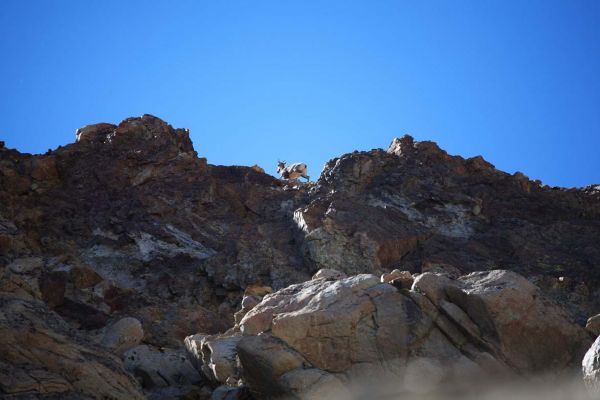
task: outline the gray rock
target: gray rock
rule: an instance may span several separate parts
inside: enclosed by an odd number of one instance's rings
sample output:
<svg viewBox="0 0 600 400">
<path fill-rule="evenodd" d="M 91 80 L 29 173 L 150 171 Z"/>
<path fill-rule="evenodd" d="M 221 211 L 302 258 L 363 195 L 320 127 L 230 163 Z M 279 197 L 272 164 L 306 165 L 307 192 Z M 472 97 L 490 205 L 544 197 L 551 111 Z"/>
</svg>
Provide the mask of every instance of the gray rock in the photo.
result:
<svg viewBox="0 0 600 400">
<path fill-rule="evenodd" d="M 40 257 L 26 257 L 24 258 L 20 258 L 13 261 L 7 266 L 9 270 L 15 273 L 22 274 L 31 272 L 37 269 L 40 269 L 43 265 L 43 259 Z"/>
<path fill-rule="evenodd" d="M 145 345 L 141 345 L 132 348 L 124 353 L 124 365 L 126 369 L 132 373 L 140 380 L 143 387 L 148 388 L 162 387 L 183 385 L 201 383 L 202 379 L 197 370 L 193 367 L 183 351 L 170 349 L 158 349 Z"/>
<path fill-rule="evenodd" d="M 600 335 L 586 353 L 583 359 L 582 364 L 583 379 L 588 390 L 593 396 L 600 396 Z"/>
</svg>

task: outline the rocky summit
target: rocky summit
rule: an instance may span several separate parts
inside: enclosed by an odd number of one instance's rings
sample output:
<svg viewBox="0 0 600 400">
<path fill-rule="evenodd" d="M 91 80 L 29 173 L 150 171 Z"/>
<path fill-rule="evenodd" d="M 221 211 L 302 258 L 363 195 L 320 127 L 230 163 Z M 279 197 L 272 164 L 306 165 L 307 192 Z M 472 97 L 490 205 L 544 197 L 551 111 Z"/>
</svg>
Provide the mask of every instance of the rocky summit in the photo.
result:
<svg viewBox="0 0 600 400">
<path fill-rule="evenodd" d="M 390 148 L 350 153 L 328 161 L 316 183 L 279 180 L 254 167 L 211 165 L 195 151 L 186 129 L 176 129 L 152 115 L 126 119 L 118 125 L 104 123 L 78 128 L 75 142 L 42 155 L 24 154 L 0 144 L 0 397 L 11 399 L 302 399 L 425 398 L 413 396 L 481 396 L 491 387 L 547 382 L 569 379 L 575 392 L 585 385 L 592 396 L 600 396 L 600 338 L 600 270 L 600 185 L 576 189 L 549 187 L 520 173 L 506 174 L 479 157 L 450 156 L 433 142 L 416 142 L 409 135 L 392 141 Z"/>
</svg>

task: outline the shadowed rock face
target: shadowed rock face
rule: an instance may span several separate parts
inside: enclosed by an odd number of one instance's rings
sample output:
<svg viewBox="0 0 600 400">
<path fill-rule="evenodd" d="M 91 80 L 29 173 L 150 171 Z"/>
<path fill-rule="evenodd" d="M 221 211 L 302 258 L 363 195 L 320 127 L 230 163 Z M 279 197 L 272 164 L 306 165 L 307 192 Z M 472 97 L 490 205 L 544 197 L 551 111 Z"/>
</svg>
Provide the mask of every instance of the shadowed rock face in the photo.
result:
<svg viewBox="0 0 600 400">
<path fill-rule="evenodd" d="M 307 281 L 320 268 L 331 268 L 349 275 L 365 273 L 378 275 L 396 269 L 418 273 L 427 271 L 458 276 L 469 272 L 501 268 L 519 272 L 542 288 L 543 294 L 561 303 L 580 324 L 600 305 L 599 276 L 596 266 L 600 264 L 600 194 L 595 186 L 580 190 L 544 187 L 520 174 L 504 174 L 479 157 L 468 159 L 449 156 L 432 142 L 415 142 L 409 137 L 394 140 L 389 149 L 350 153 L 327 163 L 317 183 L 292 186 L 263 173 L 258 167 L 214 166 L 197 156 L 186 129 L 175 129 L 156 117 L 146 115 L 119 123 L 89 125 L 77 131 L 76 142 L 41 155 L 23 154 L 0 145 L 0 294 L 13 301 L 36 303 L 35 313 L 47 313 L 71 328 L 63 333 L 65 342 L 85 340 L 109 357 L 110 346 L 102 346 L 103 333 L 121 318 L 134 318 L 142 324 L 143 342 L 156 360 L 156 349 L 167 346 L 169 355 L 181 349 L 183 338 L 194 333 L 217 334 L 232 326 L 247 286 L 269 286 L 276 290 Z M 288 377 L 290 383 L 325 379 L 315 370 L 298 377 Z M 37 366 L 24 363 L 14 367 L 33 380 Z M 51 364 L 49 373 L 66 380 L 63 370 Z M 63 394 L 77 389 L 67 378 Z M 4 363 L 2 371 L 10 375 L 13 365 Z M 155 390 L 149 378 L 143 390 Z M 167 398 L 176 392 L 161 390 Z M 43 391 L 29 386 L 22 391 Z M 237 322 L 247 313 L 244 306 Z"/>
</svg>

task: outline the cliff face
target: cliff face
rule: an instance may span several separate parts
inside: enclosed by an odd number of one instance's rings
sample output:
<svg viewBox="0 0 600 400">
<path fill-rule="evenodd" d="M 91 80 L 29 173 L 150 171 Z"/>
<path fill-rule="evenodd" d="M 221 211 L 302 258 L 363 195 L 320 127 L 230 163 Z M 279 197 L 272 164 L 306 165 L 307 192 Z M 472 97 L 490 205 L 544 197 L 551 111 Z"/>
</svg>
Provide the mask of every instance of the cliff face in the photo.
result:
<svg viewBox="0 0 600 400">
<path fill-rule="evenodd" d="M 213 334 L 229 329 L 247 287 L 269 286 L 276 290 L 307 280 L 320 268 L 334 268 L 349 275 L 361 273 L 379 274 L 398 268 L 412 273 L 433 272 L 456 276 L 479 270 L 505 269 L 518 272 L 540 286 L 544 294 L 559 302 L 580 325 L 600 304 L 600 193 L 594 186 L 581 190 L 544 187 L 521 174 L 504 174 L 479 157 L 465 159 L 448 155 L 431 142 L 415 142 L 409 137 L 394 140 L 389 149 L 346 154 L 327 163 L 317 183 L 292 185 L 267 175 L 258 168 L 213 166 L 197 156 L 186 129 L 176 129 L 155 117 L 146 115 L 119 123 L 91 125 L 77 131 L 77 142 L 36 157 L 0 147 L 0 298 L 3 303 L 1 325 L 14 332 L 43 331 L 62 344 L 43 358 L 32 354 L 44 344 L 22 342 L 20 337 L 0 342 L 0 390 L 6 393 L 76 393 L 98 397 L 89 376 L 99 363 L 116 376 L 105 381 L 105 395 L 128 398 L 145 395 L 106 347 L 105 339 L 115 321 L 127 316 L 141 321 L 143 341 L 150 352 L 158 348 L 180 349 L 185 336 L 199 332 Z M 58 362 L 63 352 L 81 360 L 82 374 L 68 374 L 69 367 Z M 201 388 L 205 376 L 188 373 L 184 384 Z M 23 386 L 12 378 L 17 372 L 32 382 Z M 14 348 L 28 347 L 28 351 L 15 353 Z"/>
</svg>

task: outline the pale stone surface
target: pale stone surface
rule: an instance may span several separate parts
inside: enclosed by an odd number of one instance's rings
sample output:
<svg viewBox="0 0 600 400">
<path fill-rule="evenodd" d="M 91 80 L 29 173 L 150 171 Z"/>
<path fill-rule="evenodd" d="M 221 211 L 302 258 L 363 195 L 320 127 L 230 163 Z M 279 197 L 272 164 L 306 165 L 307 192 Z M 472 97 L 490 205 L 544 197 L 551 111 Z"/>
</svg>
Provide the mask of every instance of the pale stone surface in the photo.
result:
<svg viewBox="0 0 600 400">
<path fill-rule="evenodd" d="M 582 364 L 583 379 L 590 393 L 595 396 L 600 396 L 600 335 L 586 353 L 583 359 Z"/>
<path fill-rule="evenodd" d="M 296 396 L 303 399 L 321 398 L 345 394 L 346 386 L 339 381 L 338 375 L 351 382 L 362 382 L 368 385 L 393 381 L 395 393 L 427 393 L 476 384 L 482 377 L 500 379 L 516 374 L 529 373 L 560 372 L 569 366 L 588 336 L 584 330 L 570 321 L 561 309 L 544 298 L 539 289 L 517 274 L 507 271 L 496 270 L 470 274 L 455 280 L 444 274 L 425 273 L 418 276 L 410 291 L 401 290 L 372 275 L 364 274 L 336 280 L 317 279 L 290 286 L 267 296 L 243 317 L 238 327 L 243 336 L 235 345 L 223 350 L 214 345 L 211 357 L 221 350 L 232 361 L 237 353 L 241 368 L 241 378 L 258 397 Z M 225 375 L 221 375 L 217 381 L 225 382 Z M 393 283 L 398 276 L 390 278 Z"/>
</svg>

